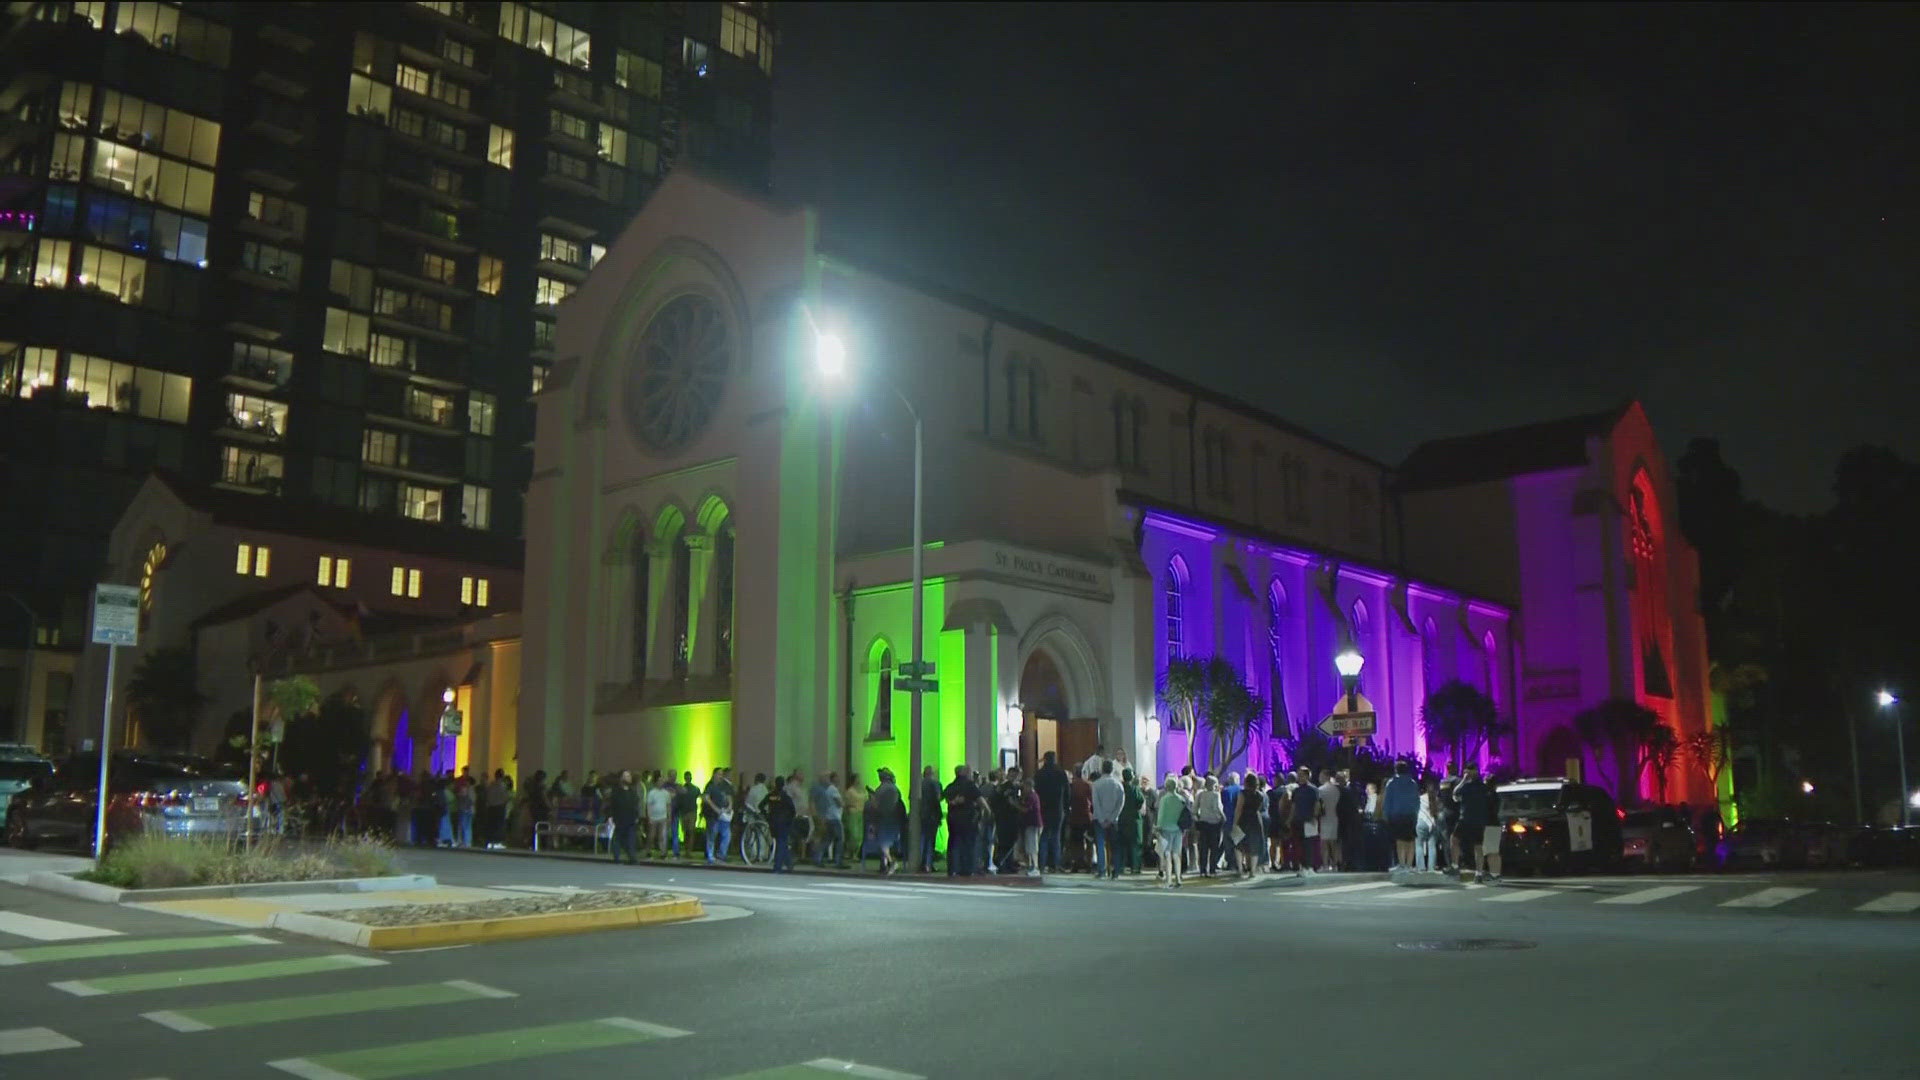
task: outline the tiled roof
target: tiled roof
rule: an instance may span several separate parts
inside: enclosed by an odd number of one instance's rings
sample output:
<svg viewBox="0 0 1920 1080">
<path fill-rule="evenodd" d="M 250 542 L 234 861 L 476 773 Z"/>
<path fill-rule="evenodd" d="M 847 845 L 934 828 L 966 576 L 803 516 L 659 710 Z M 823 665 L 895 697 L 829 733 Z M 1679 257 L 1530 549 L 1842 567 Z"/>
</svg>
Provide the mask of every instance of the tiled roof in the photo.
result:
<svg viewBox="0 0 1920 1080">
<path fill-rule="evenodd" d="M 1587 438 L 1610 434 L 1633 404 L 1629 402 L 1607 410 L 1489 432 L 1430 441 L 1415 448 L 1396 471 L 1398 488 L 1405 491 L 1452 487 L 1587 464 Z"/>
</svg>

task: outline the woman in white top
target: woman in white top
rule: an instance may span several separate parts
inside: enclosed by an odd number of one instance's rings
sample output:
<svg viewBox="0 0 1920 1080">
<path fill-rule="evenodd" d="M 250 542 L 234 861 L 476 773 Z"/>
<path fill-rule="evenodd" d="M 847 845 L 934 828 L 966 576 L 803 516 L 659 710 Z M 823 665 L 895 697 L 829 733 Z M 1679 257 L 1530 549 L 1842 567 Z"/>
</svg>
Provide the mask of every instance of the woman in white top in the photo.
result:
<svg viewBox="0 0 1920 1080">
<path fill-rule="evenodd" d="M 1200 836 L 1199 849 L 1200 872 L 1203 877 L 1214 877 L 1214 865 L 1219 856 L 1220 842 L 1224 820 L 1224 809 L 1217 779 L 1209 773 L 1196 796 L 1194 807 L 1194 815 Z"/>
<path fill-rule="evenodd" d="M 1433 781 L 1428 780 L 1418 802 L 1416 825 L 1416 854 L 1415 869 L 1422 872 L 1434 872 L 1438 845 L 1438 828 L 1439 808 L 1436 787 Z"/>
<path fill-rule="evenodd" d="M 1318 808 L 1319 831 L 1324 865 L 1331 870 L 1344 870 L 1341 847 L 1339 840 L 1339 821 L 1337 811 L 1341 790 L 1331 770 L 1323 772 L 1324 779 L 1318 790 Z"/>
<path fill-rule="evenodd" d="M 656 775 L 646 791 L 645 802 L 648 826 L 648 842 L 656 856 L 664 853 L 667 843 L 666 833 L 670 814 L 671 792 L 663 781 Z"/>
</svg>

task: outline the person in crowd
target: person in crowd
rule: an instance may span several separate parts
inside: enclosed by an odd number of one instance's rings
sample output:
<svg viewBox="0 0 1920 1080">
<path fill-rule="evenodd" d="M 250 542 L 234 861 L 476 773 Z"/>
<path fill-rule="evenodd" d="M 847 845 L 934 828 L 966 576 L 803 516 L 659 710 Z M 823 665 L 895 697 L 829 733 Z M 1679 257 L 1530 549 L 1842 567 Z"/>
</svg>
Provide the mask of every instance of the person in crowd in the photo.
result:
<svg viewBox="0 0 1920 1080">
<path fill-rule="evenodd" d="M 668 832 L 673 795 L 670 784 L 656 774 L 646 793 L 645 803 L 648 831 L 648 845 L 655 857 L 664 856 L 668 850 Z"/>
<path fill-rule="evenodd" d="M 1365 803 L 1364 792 L 1353 783 L 1348 770 L 1337 770 L 1333 779 L 1338 793 L 1335 805 L 1341 852 L 1340 868 L 1348 871 L 1362 869 L 1362 852 L 1365 838 L 1362 813 Z"/>
<path fill-rule="evenodd" d="M 553 781 L 548 793 L 550 800 L 573 798 L 574 793 L 569 771 L 563 769 Z"/>
<path fill-rule="evenodd" d="M 947 811 L 949 828 L 948 876 L 972 877 L 974 869 L 974 857 L 977 852 L 977 808 L 982 794 L 968 766 L 956 765 L 953 779 L 942 792 Z"/>
<path fill-rule="evenodd" d="M 1121 815 L 1126 803 L 1125 790 L 1110 761 L 1104 761 L 1099 779 L 1091 787 L 1090 808 L 1093 821 L 1095 852 L 1094 872 L 1096 877 L 1104 876 L 1110 879 L 1117 879 L 1119 871 L 1116 855 L 1117 831 Z"/>
<path fill-rule="evenodd" d="M 467 848 L 472 846 L 473 823 L 477 804 L 474 784 L 469 769 L 463 769 L 462 774 L 453 781 L 450 811 L 451 823 L 451 835 L 448 846 Z"/>
<path fill-rule="evenodd" d="M 830 858 L 838 868 L 845 869 L 844 797 L 837 779 L 837 774 L 829 772 L 822 777 L 812 793 L 814 816 L 819 825 L 819 834 L 815 849 L 815 864 L 817 868 L 823 867 Z"/>
<path fill-rule="evenodd" d="M 1040 877 L 1040 841 L 1044 826 L 1044 818 L 1038 793 L 1032 781 L 1022 776 L 1019 782 L 1018 802 L 1021 814 L 1023 859 L 1027 877 Z"/>
<path fill-rule="evenodd" d="M 1394 869 L 1410 869 L 1414 863 L 1414 847 L 1417 840 L 1420 795 L 1418 786 L 1410 774 L 1409 762 L 1402 760 L 1395 763 L 1393 776 L 1387 783 L 1381 797 L 1382 810 L 1394 847 Z"/>
<path fill-rule="evenodd" d="M 613 835 L 609 850 L 616 865 L 624 857 L 628 863 L 638 865 L 638 856 L 635 834 L 641 815 L 641 798 L 634 785 L 631 772 L 622 771 L 615 783 L 607 802 L 608 813 L 613 825 Z"/>
<path fill-rule="evenodd" d="M 865 806 L 870 796 L 869 790 L 860 782 L 858 773 L 850 773 L 842 794 L 842 800 L 845 837 L 843 843 L 845 847 L 851 847 L 860 869 L 864 871 L 871 835 L 865 812 Z M 841 863 L 847 862 L 843 848 Z"/>
<path fill-rule="evenodd" d="M 1098 780 L 1102 772 L 1102 767 L 1107 761 L 1104 745 L 1097 744 L 1094 752 L 1083 762 L 1079 771 L 1079 776 L 1090 784 Z"/>
<path fill-rule="evenodd" d="M 1299 766 L 1296 771 L 1295 782 L 1291 797 L 1290 833 L 1294 846 L 1293 859 L 1298 877 L 1321 868 L 1321 855 L 1319 829 L 1319 789 L 1314 785 L 1311 771 L 1305 766 Z"/>
<path fill-rule="evenodd" d="M 918 867 L 920 873 L 932 873 L 935 859 L 935 848 L 942 817 L 942 788 L 932 765 L 925 765 L 920 777 L 915 806 L 919 810 Z"/>
<path fill-rule="evenodd" d="M 1198 868 L 1201 877 L 1210 878 L 1214 876 L 1214 866 L 1218 857 L 1224 821 L 1224 812 L 1217 778 L 1209 773 L 1204 779 L 1194 803 L 1194 815 L 1200 835 Z"/>
<path fill-rule="evenodd" d="M 1254 878 L 1267 849 L 1263 819 L 1264 797 L 1261 787 L 1261 779 L 1257 773 L 1249 772 L 1244 779 L 1244 784 L 1235 805 L 1235 815 L 1230 819 L 1239 833 L 1235 843 L 1239 853 L 1241 877 Z"/>
<path fill-rule="evenodd" d="M 1334 770 L 1324 769 L 1319 772 L 1316 804 L 1319 816 L 1320 861 L 1330 871 L 1344 870 L 1340 840 L 1339 802 L 1341 793 Z"/>
<path fill-rule="evenodd" d="M 1122 871 L 1136 875 L 1140 873 L 1140 834 L 1144 801 L 1135 773 L 1129 768 L 1123 768 L 1121 775 L 1123 802 L 1116 829 L 1119 850 L 1116 873 Z"/>
<path fill-rule="evenodd" d="M 793 825 L 797 815 L 797 806 L 786 784 L 773 784 L 769 788 L 765 801 L 766 816 L 775 844 L 772 865 L 773 873 L 791 872 L 794 860 L 791 841 Z"/>
<path fill-rule="evenodd" d="M 1271 785 L 1266 791 L 1269 854 L 1268 859 L 1269 872 L 1276 873 L 1291 867 L 1289 855 L 1291 777 L 1288 773 L 1276 771 Z"/>
<path fill-rule="evenodd" d="M 709 782 L 702 796 L 702 803 L 706 824 L 706 858 L 709 865 L 717 861 L 724 864 L 727 860 L 727 850 L 730 842 L 734 792 L 726 767 L 716 767 L 711 773 Z"/>
<path fill-rule="evenodd" d="M 1459 853 L 1459 865 L 1462 878 L 1472 875 L 1476 881 L 1486 882 L 1489 878 L 1480 860 L 1485 831 L 1493 822 L 1491 793 L 1479 774 L 1478 766 L 1470 762 L 1464 766 L 1462 777 L 1453 794 L 1453 801 L 1458 813 L 1455 829 L 1456 847 Z"/>
<path fill-rule="evenodd" d="M 697 816 L 700 803 L 701 791 L 691 771 L 684 770 L 675 790 L 672 809 L 675 838 L 674 852 L 683 857 L 692 855 Z"/>
<path fill-rule="evenodd" d="M 1166 881 L 1169 888 L 1179 888 L 1182 882 L 1181 871 L 1181 856 L 1187 820 L 1191 815 L 1182 786 L 1177 777 L 1170 774 L 1166 779 L 1156 812 L 1156 831 L 1159 838 L 1159 854 L 1162 871 L 1160 876 Z"/>
<path fill-rule="evenodd" d="M 1040 854 L 1040 868 L 1047 873 L 1059 873 L 1063 867 L 1062 832 L 1070 799 L 1070 779 L 1066 770 L 1059 765 L 1054 751 L 1046 751 L 1033 785 L 1041 802 L 1043 821 Z"/>
<path fill-rule="evenodd" d="M 890 769 L 883 768 L 878 771 L 879 784 L 866 803 L 866 813 L 872 824 L 875 846 L 878 850 L 882 875 L 891 875 L 898 868 L 894 858 L 894 849 L 900 837 L 898 822 L 904 807 L 904 801 Z"/>
<path fill-rule="evenodd" d="M 1439 800 L 1441 808 L 1438 839 L 1439 855 L 1443 869 L 1453 871 L 1459 864 L 1459 856 L 1457 835 L 1458 808 L 1454 800 L 1454 794 L 1461 781 L 1449 771 L 1449 775 L 1443 778 L 1439 790 Z"/>
<path fill-rule="evenodd" d="M 1237 869 L 1238 861 L 1234 853 L 1234 845 L 1231 835 L 1236 820 L 1236 803 L 1242 789 L 1242 779 L 1240 773 L 1228 771 L 1220 789 L 1225 834 L 1214 870 L 1221 871 Z"/>
<path fill-rule="evenodd" d="M 1068 817 L 1069 834 L 1068 851 L 1068 870 L 1075 871 L 1091 867 L 1092 811 L 1092 784 L 1083 773 L 1073 777 L 1070 786 Z"/>
<path fill-rule="evenodd" d="M 753 782 L 746 793 L 744 799 L 744 808 L 755 813 L 764 813 L 764 800 L 768 791 L 767 777 L 765 773 L 755 773 Z"/>
<path fill-rule="evenodd" d="M 1437 868 L 1436 863 L 1437 849 L 1439 845 L 1439 826 L 1440 808 L 1437 782 L 1429 778 L 1419 797 L 1416 809 L 1415 830 L 1416 850 L 1415 869 L 1422 872 L 1434 872 Z"/>
<path fill-rule="evenodd" d="M 507 815 L 513 796 L 511 781 L 503 768 L 497 768 L 486 788 L 487 796 L 482 839 L 487 850 L 499 850 L 504 848 Z"/>
</svg>

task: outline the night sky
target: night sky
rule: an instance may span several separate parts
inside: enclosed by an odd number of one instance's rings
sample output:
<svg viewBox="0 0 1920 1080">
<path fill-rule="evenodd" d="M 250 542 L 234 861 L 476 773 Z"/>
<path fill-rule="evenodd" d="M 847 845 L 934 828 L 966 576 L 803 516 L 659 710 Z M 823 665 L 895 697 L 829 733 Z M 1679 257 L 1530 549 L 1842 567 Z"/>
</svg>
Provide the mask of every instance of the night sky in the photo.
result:
<svg viewBox="0 0 1920 1080">
<path fill-rule="evenodd" d="M 950 284 L 1240 397 L 1391 463 L 1423 439 L 1555 417 L 1641 397 L 1673 458 L 1693 435 L 1716 435 L 1753 494 L 1784 510 L 1825 507 L 1834 460 L 1850 444 L 1873 440 L 1920 459 L 1920 154 L 1916 150 L 1920 6 L 1458 7 L 835 5 L 782 4 L 775 107 L 777 194 L 821 207 L 827 242 Z"/>
</svg>

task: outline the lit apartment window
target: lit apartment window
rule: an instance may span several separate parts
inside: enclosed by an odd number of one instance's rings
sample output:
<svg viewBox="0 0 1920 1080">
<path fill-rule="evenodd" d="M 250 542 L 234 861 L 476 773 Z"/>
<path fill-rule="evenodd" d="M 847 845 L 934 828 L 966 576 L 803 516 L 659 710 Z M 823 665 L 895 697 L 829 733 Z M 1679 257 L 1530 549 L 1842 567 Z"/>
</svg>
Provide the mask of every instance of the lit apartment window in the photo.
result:
<svg viewBox="0 0 1920 1080">
<path fill-rule="evenodd" d="M 438 522 L 443 521 L 444 494 L 440 489 L 402 482 L 400 489 L 401 513 L 405 516 L 419 521 Z"/>
<path fill-rule="evenodd" d="M 471 391 L 469 395 L 468 412 L 470 433 L 488 436 L 493 435 L 495 430 L 496 400 L 494 395 L 478 391 Z"/>
<path fill-rule="evenodd" d="M 490 488 L 473 485 L 463 485 L 462 516 L 464 526 L 475 529 L 486 529 L 490 527 L 491 509 Z"/>
<path fill-rule="evenodd" d="M 397 64 L 395 83 L 398 87 L 423 96 L 429 94 L 431 87 L 431 80 L 427 71 L 405 63 Z"/>
<path fill-rule="evenodd" d="M 503 261 L 491 255 L 482 254 L 479 258 L 479 267 L 477 283 L 479 291 L 488 295 L 499 295 L 503 285 Z"/>
<path fill-rule="evenodd" d="M 535 305 L 557 305 L 573 293 L 575 286 L 572 282 L 541 276 L 537 276 Z"/>
<path fill-rule="evenodd" d="M 244 576 L 267 577 L 270 569 L 270 549 L 264 545 L 258 546 L 242 543 L 237 546 L 236 573 Z"/>
<path fill-rule="evenodd" d="M 549 233 L 542 233 L 540 240 L 540 258 L 544 261 L 549 261 L 577 266 L 581 264 L 581 252 L 579 242 Z"/>
<path fill-rule="evenodd" d="M 390 591 L 393 596 L 405 596 L 406 569 L 395 565 L 391 570 Z"/>
<path fill-rule="evenodd" d="M 319 584 L 324 587 L 347 588 L 350 580 L 350 559 L 343 557 L 337 558 L 323 554 L 319 559 L 319 571 L 318 576 Z"/>
<path fill-rule="evenodd" d="M 461 585 L 461 604 L 470 606 L 485 607 L 490 604 L 490 580 L 485 578 L 463 577 Z"/>
<path fill-rule="evenodd" d="M 488 151 L 488 159 L 491 164 L 511 169 L 513 165 L 514 149 L 514 133 L 511 129 L 495 125 L 490 125 Z"/>
<path fill-rule="evenodd" d="M 383 84 L 356 73 L 349 76 L 349 90 L 347 110 L 350 115 L 360 116 L 379 121 L 385 121 L 391 108 L 391 88 Z"/>
<path fill-rule="evenodd" d="M 407 583 L 407 594 L 409 598 L 419 598 L 421 590 L 421 572 L 417 569 L 409 569 Z"/>
<path fill-rule="evenodd" d="M 616 54 L 615 83 L 622 88 L 633 90 L 650 99 L 657 100 L 661 97 L 662 79 L 662 69 L 660 64 L 654 61 L 620 49 Z"/>
</svg>

